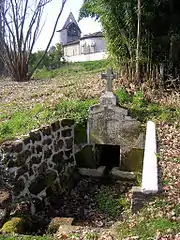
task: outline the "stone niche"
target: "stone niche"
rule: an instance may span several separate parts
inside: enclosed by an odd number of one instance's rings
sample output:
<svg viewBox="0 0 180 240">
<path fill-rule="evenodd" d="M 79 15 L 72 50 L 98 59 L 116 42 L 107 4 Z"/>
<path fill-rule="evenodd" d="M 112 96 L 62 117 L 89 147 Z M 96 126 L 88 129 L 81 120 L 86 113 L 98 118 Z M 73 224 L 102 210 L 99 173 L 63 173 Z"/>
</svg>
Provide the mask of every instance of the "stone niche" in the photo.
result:
<svg viewBox="0 0 180 240">
<path fill-rule="evenodd" d="M 98 160 L 98 157 L 95 158 L 102 163 L 99 165 L 102 165 L 104 157 L 104 163 L 107 164 L 107 157 L 112 162 L 113 166 L 117 166 L 117 157 L 118 145 L 119 147 L 119 166 L 121 165 L 121 161 L 124 161 L 125 158 L 128 163 L 129 156 L 133 148 L 134 149 L 143 149 L 142 139 L 141 128 L 140 122 L 134 119 L 128 114 L 128 110 L 117 105 L 114 105 L 113 102 L 109 104 L 106 100 L 100 103 L 91 107 L 89 113 L 89 117 L 87 133 L 88 137 L 88 143 L 95 146 L 95 151 L 100 151 L 102 157 Z M 103 145 L 106 152 L 102 153 Z M 99 154 L 95 153 L 96 156 Z"/>
</svg>

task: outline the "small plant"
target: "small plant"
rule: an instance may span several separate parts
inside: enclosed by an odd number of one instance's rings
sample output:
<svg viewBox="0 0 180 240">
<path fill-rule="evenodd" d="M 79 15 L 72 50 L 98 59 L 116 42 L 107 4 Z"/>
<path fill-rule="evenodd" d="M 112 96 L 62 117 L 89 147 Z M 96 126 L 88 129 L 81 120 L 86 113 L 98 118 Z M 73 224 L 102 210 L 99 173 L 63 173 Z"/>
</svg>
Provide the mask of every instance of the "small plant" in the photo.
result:
<svg viewBox="0 0 180 240">
<path fill-rule="evenodd" d="M 138 91 L 134 97 L 133 98 L 133 105 L 135 105 L 137 107 L 142 107 L 146 105 L 146 101 L 144 95 L 142 91 Z"/>
<path fill-rule="evenodd" d="M 125 89 L 119 89 L 116 93 L 118 97 L 119 103 L 123 104 L 124 103 L 128 103 L 132 101 L 132 98 Z"/>
<path fill-rule="evenodd" d="M 117 194 L 113 192 L 110 188 L 111 187 L 101 187 L 99 191 L 96 193 L 95 197 L 97 204 L 98 208 L 105 213 L 110 216 L 115 217 L 121 214 L 123 210 L 127 208 L 128 206 L 127 200 L 120 195 Z"/>
</svg>

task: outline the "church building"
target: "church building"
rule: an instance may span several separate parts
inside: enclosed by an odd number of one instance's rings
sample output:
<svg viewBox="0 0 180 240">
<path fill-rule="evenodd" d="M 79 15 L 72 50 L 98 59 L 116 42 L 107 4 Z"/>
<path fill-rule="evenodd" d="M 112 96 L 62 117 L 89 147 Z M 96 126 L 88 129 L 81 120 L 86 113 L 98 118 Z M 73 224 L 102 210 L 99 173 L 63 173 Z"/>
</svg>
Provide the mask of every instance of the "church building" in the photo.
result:
<svg viewBox="0 0 180 240">
<path fill-rule="evenodd" d="M 66 60 L 71 62 L 88 61 L 99 60 L 107 58 L 106 46 L 106 42 L 103 36 L 102 32 L 97 32 L 89 34 L 82 36 L 81 30 L 79 27 L 77 22 L 74 17 L 72 13 L 70 13 L 62 29 L 57 31 L 58 32 L 60 33 L 60 42 L 62 45 L 64 53 L 64 56 Z"/>
</svg>

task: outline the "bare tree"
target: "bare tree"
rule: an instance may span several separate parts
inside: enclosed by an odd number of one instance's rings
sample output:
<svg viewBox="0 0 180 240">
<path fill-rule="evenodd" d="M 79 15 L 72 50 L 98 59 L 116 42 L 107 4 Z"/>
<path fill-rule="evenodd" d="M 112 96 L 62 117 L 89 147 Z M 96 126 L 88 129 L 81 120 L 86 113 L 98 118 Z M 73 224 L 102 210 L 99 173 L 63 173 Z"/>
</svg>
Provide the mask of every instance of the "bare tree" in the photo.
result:
<svg viewBox="0 0 180 240">
<path fill-rule="evenodd" d="M 62 0 L 59 13 L 56 19 L 54 27 L 43 55 L 34 68 L 30 73 L 29 70 L 29 60 L 33 50 L 34 46 L 39 35 L 43 27 L 42 21 L 44 9 L 46 5 L 47 5 L 54 0 L 4 0 L 5 2 L 4 7 L 2 13 L 2 19 L 4 26 L 4 37 L 0 39 L 1 45 L 0 52 L 0 56 L 5 64 L 8 71 L 14 81 L 25 81 L 29 80 L 43 59 L 48 50 L 56 30 L 57 24 L 60 17 L 63 11 L 65 4 L 67 0 Z"/>
</svg>

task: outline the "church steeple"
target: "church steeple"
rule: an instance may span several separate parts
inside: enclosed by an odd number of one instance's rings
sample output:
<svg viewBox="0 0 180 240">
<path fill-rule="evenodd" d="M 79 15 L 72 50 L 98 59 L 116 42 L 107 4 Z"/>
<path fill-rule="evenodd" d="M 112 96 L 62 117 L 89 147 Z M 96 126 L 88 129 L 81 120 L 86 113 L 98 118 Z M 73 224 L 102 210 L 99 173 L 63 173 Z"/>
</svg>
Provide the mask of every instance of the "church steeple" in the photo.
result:
<svg viewBox="0 0 180 240">
<path fill-rule="evenodd" d="M 79 28 L 77 21 L 76 21 L 74 16 L 72 12 L 70 12 L 68 17 L 62 29 L 68 28 L 66 27 L 71 23 L 75 23 Z"/>
<path fill-rule="evenodd" d="M 60 40 L 62 44 L 62 45 L 66 45 L 68 43 L 75 41 L 80 40 L 81 35 L 81 31 L 76 20 L 75 21 L 74 15 L 70 12 L 68 17 L 64 24 L 62 29 L 57 32 L 60 32 Z"/>
</svg>

